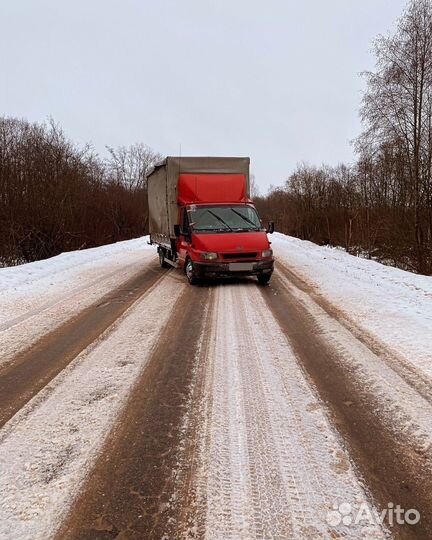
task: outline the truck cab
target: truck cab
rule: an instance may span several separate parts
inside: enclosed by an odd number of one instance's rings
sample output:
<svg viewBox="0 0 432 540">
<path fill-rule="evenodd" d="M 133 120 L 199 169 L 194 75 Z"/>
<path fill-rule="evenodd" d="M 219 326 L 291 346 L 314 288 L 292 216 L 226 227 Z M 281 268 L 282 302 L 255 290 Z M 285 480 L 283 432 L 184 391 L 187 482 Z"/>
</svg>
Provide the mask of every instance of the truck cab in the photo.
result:
<svg viewBox="0 0 432 540">
<path fill-rule="evenodd" d="M 237 274 L 248 275 L 252 274 L 256 275 L 261 283 L 269 282 L 273 269 L 273 253 L 264 228 L 253 205 L 249 203 L 240 204 L 229 203 L 227 204 L 196 204 L 183 207 L 181 211 L 181 225 L 178 230 L 178 257 L 180 264 L 184 269 L 188 279 L 192 283 L 196 282 L 205 277 L 213 277 Z"/>
<path fill-rule="evenodd" d="M 151 242 L 158 245 L 159 258 L 162 266 L 169 264 L 180 266 L 184 271 L 190 283 L 195 284 L 206 278 L 255 275 L 261 284 L 268 283 L 272 275 L 274 264 L 273 254 L 267 234 L 273 232 L 273 224 L 265 229 L 249 196 L 249 158 L 184 158 L 186 163 L 181 164 L 171 183 L 175 182 L 176 216 L 173 220 L 172 235 L 164 235 L 151 226 L 150 236 Z M 157 205 L 156 190 L 149 175 L 149 202 L 150 224 Z M 166 192 L 170 192 L 169 180 Z M 159 202 L 163 204 L 163 197 L 159 197 Z M 168 221 L 170 212 L 168 207 Z"/>
</svg>

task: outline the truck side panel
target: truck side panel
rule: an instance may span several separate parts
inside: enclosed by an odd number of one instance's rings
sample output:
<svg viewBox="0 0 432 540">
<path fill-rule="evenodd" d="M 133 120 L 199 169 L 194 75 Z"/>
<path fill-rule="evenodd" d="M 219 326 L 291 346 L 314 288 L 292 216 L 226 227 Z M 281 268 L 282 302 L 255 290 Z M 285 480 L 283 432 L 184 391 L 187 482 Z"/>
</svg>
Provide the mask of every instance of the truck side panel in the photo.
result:
<svg viewBox="0 0 432 540">
<path fill-rule="evenodd" d="M 159 243 L 170 245 L 170 226 L 169 211 L 167 201 L 167 180 L 166 167 L 159 167 L 148 179 L 149 220 L 149 230 L 152 240 Z"/>
</svg>

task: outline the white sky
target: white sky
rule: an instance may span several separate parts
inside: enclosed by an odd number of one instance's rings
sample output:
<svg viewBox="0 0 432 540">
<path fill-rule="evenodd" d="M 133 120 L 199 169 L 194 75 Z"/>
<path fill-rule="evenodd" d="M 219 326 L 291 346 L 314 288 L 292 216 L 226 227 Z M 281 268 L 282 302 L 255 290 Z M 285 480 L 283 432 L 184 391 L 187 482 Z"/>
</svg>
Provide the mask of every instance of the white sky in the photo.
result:
<svg viewBox="0 0 432 540">
<path fill-rule="evenodd" d="M 299 161 L 335 164 L 341 161 L 353 161 L 354 155 L 350 142 L 359 132 L 358 108 L 363 84 L 358 73 L 373 67 L 372 42 L 376 35 L 392 29 L 406 2 L 402 0 L 72 0 L 0 0 L 0 74 L 0 113 L 40 122 L 52 116 L 74 141 L 91 143 L 104 156 L 104 146 L 128 145 L 140 140 L 163 154 L 177 155 L 181 143 L 182 155 L 249 155 L 256 178 L 263 192 L 272 184 L 281 184 Z"/>
</svg>

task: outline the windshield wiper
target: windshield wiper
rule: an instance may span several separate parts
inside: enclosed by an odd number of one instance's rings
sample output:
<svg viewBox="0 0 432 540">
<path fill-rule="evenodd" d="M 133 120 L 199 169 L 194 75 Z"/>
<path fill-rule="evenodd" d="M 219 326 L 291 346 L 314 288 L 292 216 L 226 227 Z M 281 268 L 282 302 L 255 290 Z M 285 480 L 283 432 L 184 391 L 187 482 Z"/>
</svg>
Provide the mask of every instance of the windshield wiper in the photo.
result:
<svg viewBox="0 0 432 540">
<path fill-rule="evenodd" d="M 254 229 L 258 230 L 259 228 L 257 225 L 248 218 L 239 212 L 234 209 L 235 208 L 230 208 L 231 212 L 232 211 L 239 216 L 248 223 L 252 225 Z M 246 229 L 249 230 L 251 229 Z"/>
<path fill-rule="evenodd" d="M 228 223 L 225 222 L 222 218 L 212 211 L 208 209 L 206 211 L 212 215 L 231 231 L 233 230 Z"/>
</svg>

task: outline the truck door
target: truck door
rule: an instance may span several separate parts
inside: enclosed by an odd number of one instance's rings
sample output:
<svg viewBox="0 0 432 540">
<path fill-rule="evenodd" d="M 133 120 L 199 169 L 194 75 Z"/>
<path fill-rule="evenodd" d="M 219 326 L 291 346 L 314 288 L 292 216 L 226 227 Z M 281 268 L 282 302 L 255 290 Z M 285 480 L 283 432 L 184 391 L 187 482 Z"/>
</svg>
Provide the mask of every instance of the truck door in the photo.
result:
<svg viewBox="0 0 432 540">
<path fill-rule="evenodd" d="M 178 255 L 180 263 L 183 267 L 187 255 L 191 245 L 191 231 L 189 223 L 188 214 L 185 207 L 182 207 L 180 213 L 180 233 L 178 251 Z"/>
</svg>

